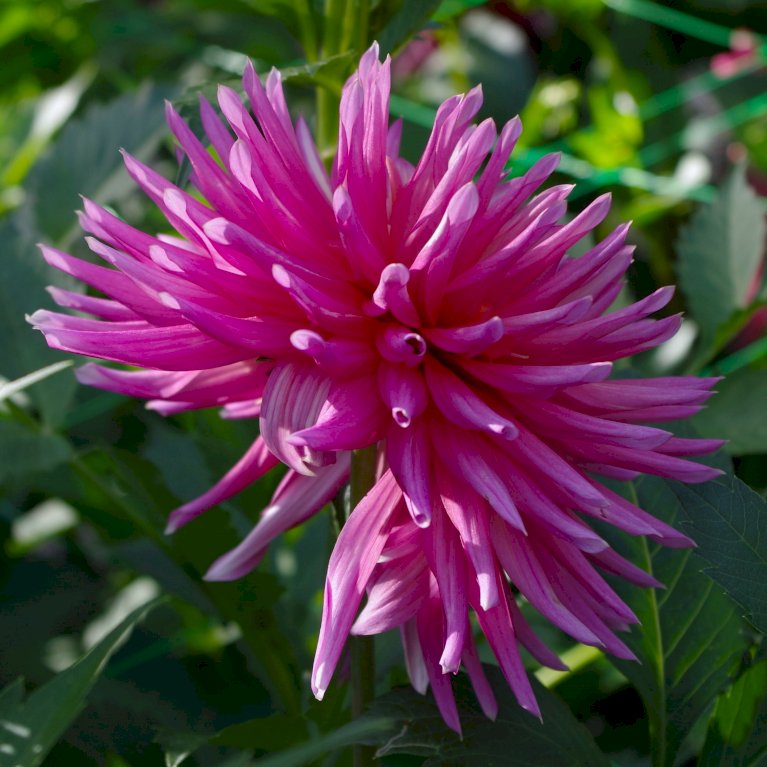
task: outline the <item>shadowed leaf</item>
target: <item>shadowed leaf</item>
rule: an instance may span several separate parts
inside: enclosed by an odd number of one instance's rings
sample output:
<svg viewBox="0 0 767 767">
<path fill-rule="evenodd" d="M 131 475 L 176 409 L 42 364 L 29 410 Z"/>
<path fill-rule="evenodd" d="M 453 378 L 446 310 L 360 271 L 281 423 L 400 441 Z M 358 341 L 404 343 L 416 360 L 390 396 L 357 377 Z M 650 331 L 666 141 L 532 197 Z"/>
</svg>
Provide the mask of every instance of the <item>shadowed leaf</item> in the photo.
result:
<svg viewBox="0 0 767 767">
<path fill-rule="evenodd" d="M 744 369 L 731 374 L 717 384 L 718 393 L 702 411 L 694 417 L 693 422 L 697 430 L 705 437 L 723 438 L 729 440 L 725 448 L 730 453 L 738 455 L 767 452 L 767 369 Z"/>
<path fill-rule="evenodd" d="M 622 582 L 616 583 L 616 589 L 638 617 L 641 627 L 636 627 L 623 639 L 636 655 L 640 663 L 609 658 L 636 687 L 643 700 L 648 714 L 654 767 L 671 765 L 685 737 L 719 691 L 724 688 L 745 645 L 737 608 L 711 579 L 701 571 L 701 562 L 692 549 L 668 549 L 643 538 L 632 538 L 604 530 L 615 549 L 665 584 L 666 589 L 640 589 Z M 687 517 L 674 490 L 682 486 L 654 477 L 643 477 L 631 483 L 629 497 L 654 516 L 677 526 Z"/>
<path fill-rule="evenodd" d="M 705 573 L 725 590 L 731 599 L 745 610 L 745 616 L 761 633 L 767 633 L 767 531 L 767 503 L 739 479 L 731 475 L 725 475 L 702 485 L 684 485 L 675 483 L 671 486 L 681 508 L 685 529 L 698 543 L 696 554 L 708 563 Z"/>
<path fill-rule="evenodd" d="M 606 767 L 609 763 L 589 734 L 557 696 L 532 680 L 542 714 L 542 723 L 519 706 L 498 667 L 486 666 L 487 675 L 499 703 L 499 712 L 496 721 L 488 720 L 480 710 L 466 677 L 460 674 L 453 683 L 458 703 L 463 733 L 462 739 L 446 726 L 431 695 L 421 696 L 411 688 L 397 689 L 373 701 L 368 716 L 374 718 L 388 718 L 397 724 L 388 731 L 386 738 L 369 738 L 364 741 L 379 746 L 378 756 L 393 754 L 411 754 L 425 756 L 424 767 L 499 766 L 512 763 L 517 767 Z M 513 753 L 513 762 L 508 761 Z"/>
<path fill-rule="evenodd" d="M 0 767 L 35 767 L 41 764 L 49 751 L 84 707 L 88 694 L 103 670 L 110 657 L 127 639 L 132 629 L 159 602 L 155 601 L 133 612 L 80 660 L 31 694 L 26 700 L 22 702 L 23 684 L 20 680 L 6 688 L 0 695 Z"/>
</svg>

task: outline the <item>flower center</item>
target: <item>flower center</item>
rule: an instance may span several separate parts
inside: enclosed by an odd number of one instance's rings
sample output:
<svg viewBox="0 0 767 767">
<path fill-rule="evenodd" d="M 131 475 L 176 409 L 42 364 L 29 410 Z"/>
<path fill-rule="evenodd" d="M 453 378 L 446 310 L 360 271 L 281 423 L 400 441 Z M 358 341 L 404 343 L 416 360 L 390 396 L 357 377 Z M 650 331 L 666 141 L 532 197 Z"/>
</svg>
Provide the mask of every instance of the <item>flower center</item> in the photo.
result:
<svg viewBox="0 0 767 767">
<path fill-rule="evenodd" d="M 403 363 L 409 366 L 415 366 L 421 363 L 427 351 L 427 342 L 420 334 L 405 326 L 394 323 L 390 323 L 385 325 L 376 338 L 376 346 L 382 357 L 388 361 L 398 363 Z"/>
</svg>

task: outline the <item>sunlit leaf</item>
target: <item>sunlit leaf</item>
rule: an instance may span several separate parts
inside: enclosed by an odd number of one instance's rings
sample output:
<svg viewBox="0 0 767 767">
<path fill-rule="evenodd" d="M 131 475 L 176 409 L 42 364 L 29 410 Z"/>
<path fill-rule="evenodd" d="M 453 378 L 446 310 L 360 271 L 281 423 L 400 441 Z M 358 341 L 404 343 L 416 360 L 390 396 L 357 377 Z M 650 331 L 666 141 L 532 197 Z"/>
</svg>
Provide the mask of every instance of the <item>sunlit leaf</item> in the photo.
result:
<svg viewBox="0 0 767 767">
<path fill-rule="evenodd" d="M 726 693 L 719 698 L 710 722 L 705 742 L 699 763 L 700 767 L 755 767 L 767 763 L 767 661 L 762 660 L 746 670 Z"/>
</svg>

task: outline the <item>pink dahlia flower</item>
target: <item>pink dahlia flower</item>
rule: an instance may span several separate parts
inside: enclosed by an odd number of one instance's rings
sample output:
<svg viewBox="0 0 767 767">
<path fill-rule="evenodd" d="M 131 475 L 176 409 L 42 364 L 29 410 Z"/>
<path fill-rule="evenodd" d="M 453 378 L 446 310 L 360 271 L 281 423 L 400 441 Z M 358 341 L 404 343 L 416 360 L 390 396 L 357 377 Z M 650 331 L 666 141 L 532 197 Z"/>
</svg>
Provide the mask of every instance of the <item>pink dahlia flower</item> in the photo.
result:
<svg viewBox="0 0 767 767">
<path fill-rule="evenodd" d="M 58 303 L 98 319 L 39 311 L 32 320 L 53 348 L 139 367 L 130 371 L 87 363 L 77 373 L 84 383 L 149 400 L 148 406 L 165 414 L 216 406 L 229 418 L 259 418 L 260 434 L 240 461 L 212 490 L 172 512 L 168 529 L 173 531 L 239 491 L 282 462 L 289 469 L 254 529 L 238 547 L 213 563 L 208 579 L 236 579 L 256 566 L 274 537 L 318 512 L 349 480 L 351 450 L 378 445 L 378 482 L 352 512 L 330 558 L 312 688 L 322 698 L 350 633 L 373 634 L 399 627 L 412 683 L 422 692 L 430 683 L 447 724 L 460 729 L 449 676 L 464 664 L 485 712 L 492 717 L 497 709 L 474 647 L 469 610 L 477 620 L 519 702 L 533 714 L 539 710 L 519 654 L 520 643 L 544 664 L 561 668 L 560 660 L 532 633 L 514 598 L 512 586 L 550 621 L 577 640 L 629 659 L 632 651 L 615 635 L 637 619 L 599 574 L 604 570 L 646 587 L 657 581 L 615 553 L 586 523 L 591 516 L 673 547 L 691 541 L 599 483 L 598 475 L 628 480 L 644 472 L 691 482 L 705 481 L 718 472 L 680 457 L 711 452 L 719 441 L 681 439 L 642 422 L 681 419 L 701 409 L 715 378 L 608 379 L 613 361 L 656 346 L 676 333 L 680 318 L 648 319 L 671 299 L 670 287 L 609 314 L 633 255 L 624 224 L 576 260 L 567 251 L 606 218 L 610 197 L 601 197 L 564 224 L 569 185 L 538 190 L 557 166 L 557 156 L 546 156 L 521 177 L 508 178 L 505 167 L 522 125 L 513 119 L 497 134 L 492 120 L 471 124 L 482 102 L 478 88 L 441 105 L 428 144 L 415 167 L 399 155 L 400 123 L 389 124 L 390 60 L 381 63 L 374 45 L 343 89 L 337 158 L 327 173 L 304 120 L 291 121 L 276 70 L 263 85 L 250 65 L 243 82 L 253 113 L 229 87 L 218 91 L 223 121 L 203 99 L 201 121 L 219 160 L 215 160 L 170 106 L 167 117 L 206 205 L 128 155 L 126 169 L 164 214 L 175 234 L 146 235 L 87 199 L 81 221 L 100 266 L 44 246 L 45 259 L 107 297 L 51 290 Z"/>
</svg>

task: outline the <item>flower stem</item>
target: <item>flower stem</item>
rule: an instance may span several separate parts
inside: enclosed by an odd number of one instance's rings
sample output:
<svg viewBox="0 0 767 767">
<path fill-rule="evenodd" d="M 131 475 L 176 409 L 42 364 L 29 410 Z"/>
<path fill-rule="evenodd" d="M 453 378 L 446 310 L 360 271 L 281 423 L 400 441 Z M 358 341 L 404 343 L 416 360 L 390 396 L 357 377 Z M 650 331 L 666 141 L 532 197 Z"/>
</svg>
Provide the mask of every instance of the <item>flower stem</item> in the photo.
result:
<svg viewBox="0 0 767 767">
<path fill-rule="evenodd" d="M 358 719 L 374 696 L 375 676 L 374 649 L 373 637 L 357 636 L 350 638 L 350 655 L 351 673 L 350 678 L 352 718 Z M 350 485 L 350 508 L 352 511 L 376 482 L 377 446 L 373 446 L 352 452 L 352 459 Z M 373 764 L 375 748 L 356 744 L 353 748 L 353 767 L 371 767 Z"/>
</svg>

